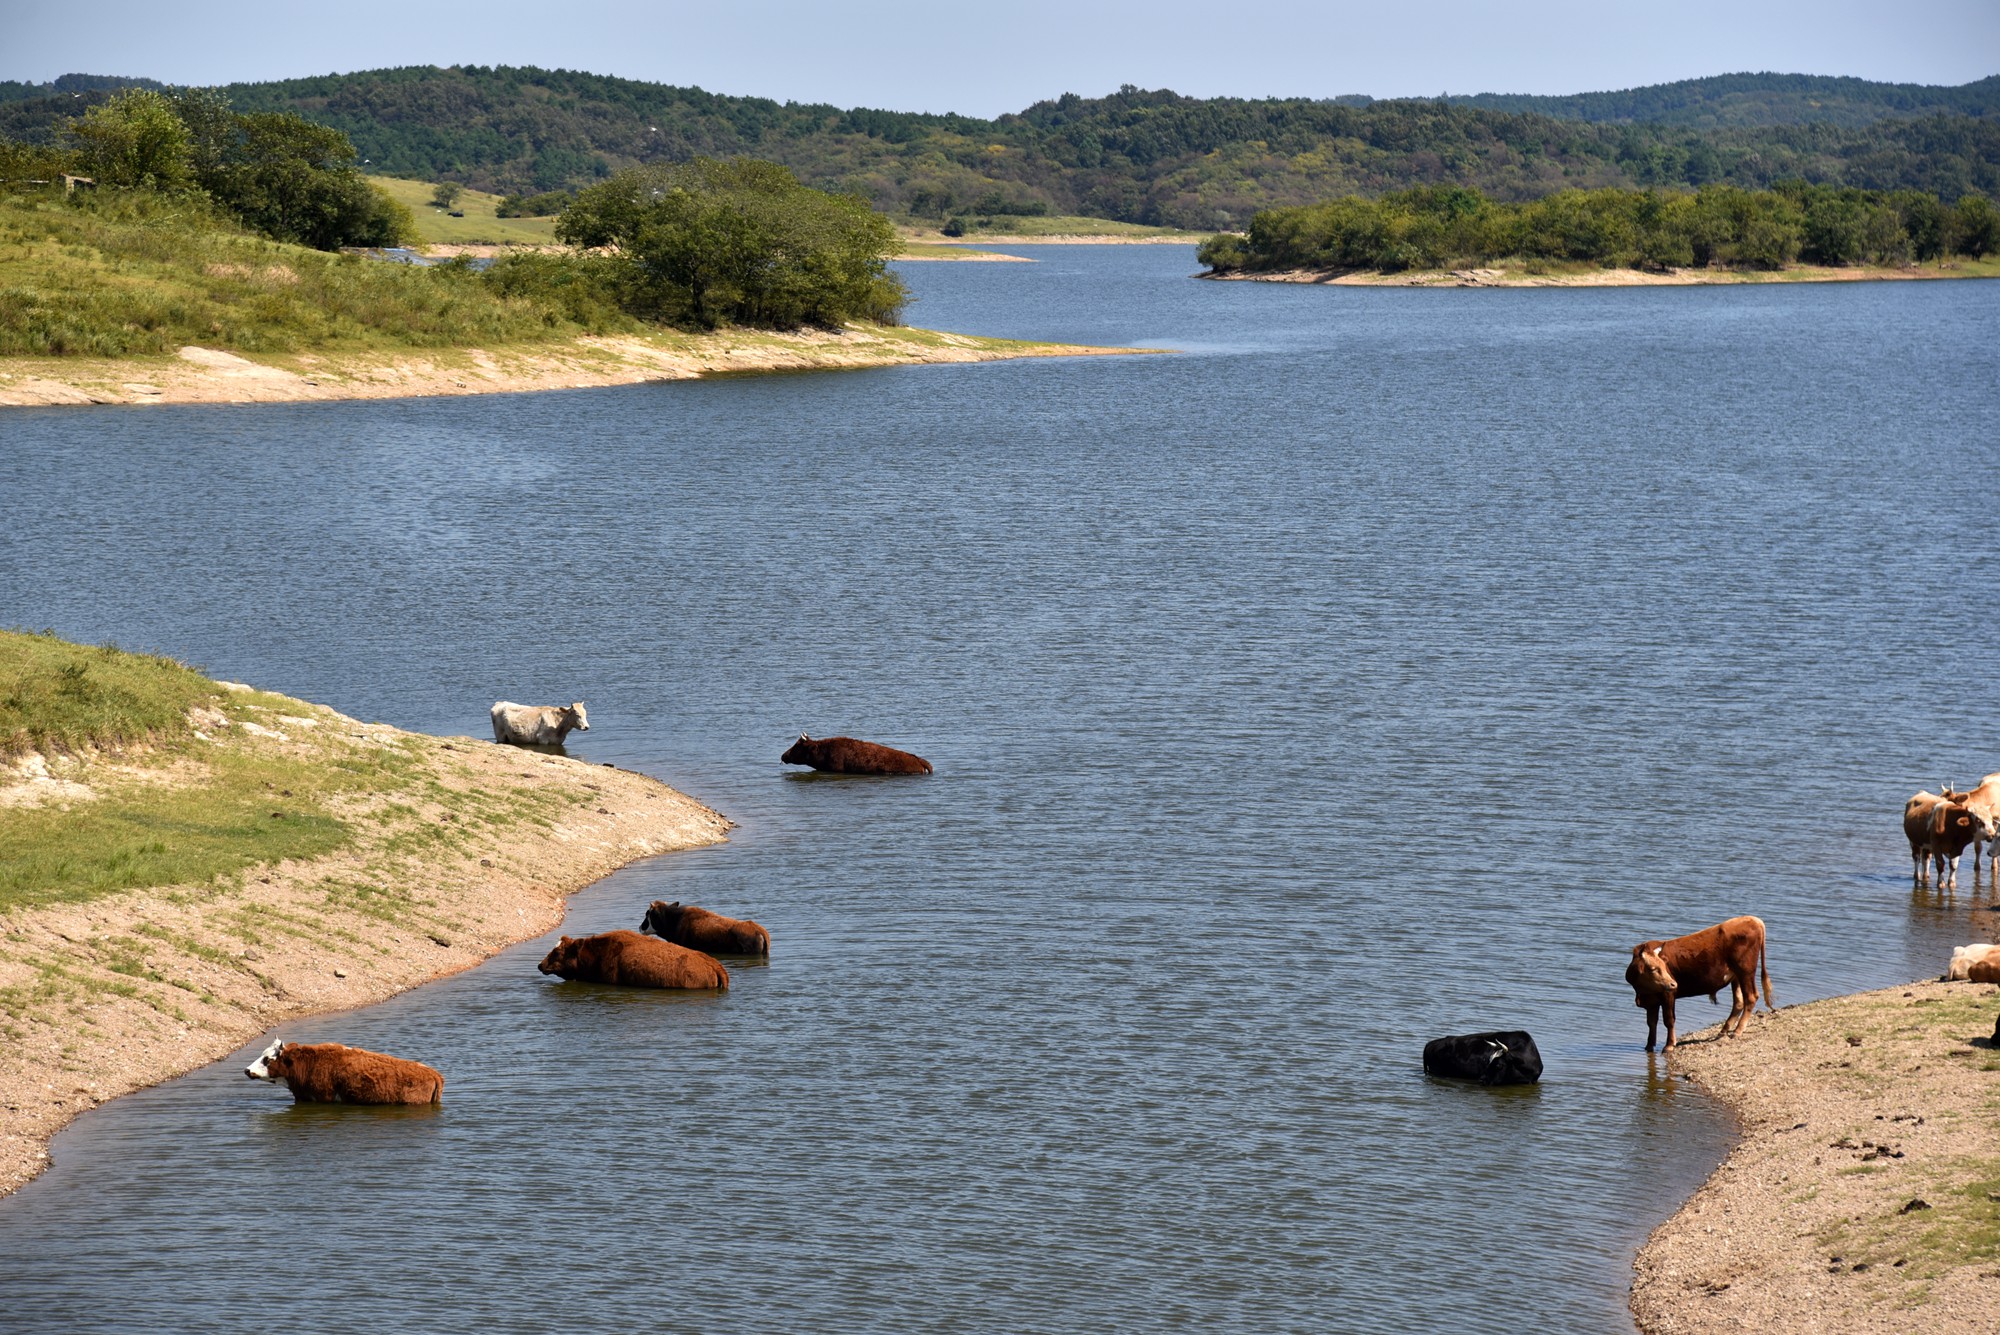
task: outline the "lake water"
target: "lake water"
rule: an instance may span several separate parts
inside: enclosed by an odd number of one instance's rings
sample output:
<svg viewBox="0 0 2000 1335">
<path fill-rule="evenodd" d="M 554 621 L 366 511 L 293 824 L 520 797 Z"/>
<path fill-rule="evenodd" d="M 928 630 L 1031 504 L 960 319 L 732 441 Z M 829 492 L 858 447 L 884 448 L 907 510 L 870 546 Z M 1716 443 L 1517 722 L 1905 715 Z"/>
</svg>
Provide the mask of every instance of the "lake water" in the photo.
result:
<svg viewBox="0 0 2000 1335">
<path fill-rule="evenodd" d="M 662 776 L 740 821 L 730 845 L 629 867 L 576 900 L 566 931 L 630 927 L 656 896 L 760 919 L 776 945 L 726 996 L 621 995 L 539 977 L 540 941 L 379 1007 L 283 1025 L 284 1038 L 343 1041 L 432 1061 L 450 1081 L 435 1115 L 301 1109 L 239 1072 L 249 1052 L 89 1114 L 56 1141 L 56 1167 L 0 1207 L 0 1327 L 258 1332 L 299 1322 L 375 1330 L 1602 1331 L 1625 1329 L 1630 1255 L 1727 1148 L 1728 1117 L 1649 1058 L 1622 971 L 1631 943 L 1754 911 L 1769 923 L 1771 976 L 1784 1003 L 1938 974 L 1987 895 L 1912 893 L 1899 809 L 1914 789 L 2000 769 L 1991 490 L 2000 407 L 2000 285 L 1979 282 L 1566 291 L 1366 290 L 1199 283 L 1183 247 L 1035 248 L 1038 265 L 910 265 L 915 323 L 979 332 L 1179 349 L 1179 354 L 784 376 L 526 396 L 266 407 L 9 411 L 0 416 L 0 621 L 183 656 L 214 671 L 417 730 L 481 734 L 491 700 L 588 701 L 594 728 L 571 751 Z M 1533 1030 L 1549 1068 L 1540 1087 L 1494 1091 L 1426 1079 L 1418 1055 L 1429 1037 L 1498 1026 Z M 865 735 L 929 756 L 933 779 L 801 781 L 776 759 L 798 732 Z"/>
</svg>

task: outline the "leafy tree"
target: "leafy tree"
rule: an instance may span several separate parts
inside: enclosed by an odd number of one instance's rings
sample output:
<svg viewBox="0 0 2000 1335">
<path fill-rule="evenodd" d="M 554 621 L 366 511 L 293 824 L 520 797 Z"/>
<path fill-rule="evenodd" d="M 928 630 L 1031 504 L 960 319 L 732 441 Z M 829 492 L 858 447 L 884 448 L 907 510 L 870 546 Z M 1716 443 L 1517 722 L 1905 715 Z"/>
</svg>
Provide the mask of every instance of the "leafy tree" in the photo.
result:
<svg viewBox="0 0 2000 1335">
<path fill-rule="evenodd" d="M 82 166 L 102 185 L 136 187 L 169 191 L 189 188 L 195 181 L 192 137 L 169 95 L 149 89 L 132 89 L 90 109 L 70 127 L 80 146 Z"/>
<path fill-rule="evenodd" d="M 276 239 L 332 250 L 344 245 L 378 246 L 399 244 L 415 231 L 407 211 L 376 190 L 353 168 L 354 149 L 343 134 L 289 113 L 257 113 L 236 116 L 236 130 L 219 166 L 202 181 L 212 196 L 248 225 Z"/>
<path fill-rule="evenodd" d="M 463 192 L 463 187 L 457 183 L 448 181 L 436 184 L 431 197 L 431 202 L 436 208 L 450 210 Z"/>
<path fill-rule="evenodd" d="M 1952 213 L 1951 224 L 1952 249 L 1955 253 L 1977 257 L 2000 250 L 2000 209 L 1996 209 L 1992 202 L 1979 195 L 1967 195 L 1959 200 Z"/>
<path fill-rule="evenodd" d="M 751 160 L 698 159 L 678 166 L 630 170 L 582 191 L 556 222 L 557 238 L 575 246 L 614 248 L 625 308 L 646 317 L 705 329 L 732 323 L 774 328 L 837 327 L 852 319 L 892 321 L 906 298 L 901 285 L 885 268 L 897 240 L 889 222 L 857 199 L 809 190 L 781 165 Z"/>
</svg>

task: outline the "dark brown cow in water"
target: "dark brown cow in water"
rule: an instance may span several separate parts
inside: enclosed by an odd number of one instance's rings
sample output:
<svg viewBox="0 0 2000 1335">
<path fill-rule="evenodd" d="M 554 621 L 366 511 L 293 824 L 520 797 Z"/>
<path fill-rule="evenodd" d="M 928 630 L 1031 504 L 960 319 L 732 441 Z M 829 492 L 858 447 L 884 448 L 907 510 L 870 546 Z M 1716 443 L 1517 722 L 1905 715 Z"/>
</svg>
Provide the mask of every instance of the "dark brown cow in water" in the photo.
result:
<svg viewBox="0 0 2000 1335">
<path fill-rule="evenodd" d="M 713 954 L 768 956 L 770 949 L 769 932 L 756 922 L 728 917 L 700 907 L 654 901 L 647 910 L 640 930 L 675 944 Z"/>
<path fill-rule="evenodd" d="M 439 1072 L 426 1064 L 338 1044 L 293 1044 L 278 1040 L 244 1071 L 249 1078 L 286 1083 L 297 1102 L 383 1105 L 440 1103 L 444 1080 Z"/>
<path fill-rule="evenodd" d="M 1990 819 L 1965 801 L 1971 794 L 1954 793 L 1947 787 L 1944 797 L 1921 790 L 1906 802 L 1903 824 L 1913 860 L 1913 881 L 1920 885 L 1926 881 L 1930 863 L 1935 862 L 1939 887 L 1955 886 L 1960 855 L 1969 844 L 1974 848 L 1974 870 L 1977 877 L 1978 842 L 1994 834 Z"/>
<path fill-rule="evenodd" d="M 1675 1047 L 1675 999 L 1678 994 L 1708 994 L 1712 1002 L 1723 985 L 1732 988 L 1732 1008 L 1722 1027 L 1724 1038 L 1741 1031 L 1758 998 L 1756 974 L 1762 968 L 1766 1008 L 1776 1010 L 1765 960 L 1765 925 L 1755 916 L 1739 916 L 1689 935 L 1667 940 L 1645 941 L 1633 948 L 1625 979 L 1635 991 L 1635 1004 L 1646 1010 L 1648 1019 L 1647 1052 L 1654 1048 L 1660 1014 L 1664 1009 L 1667 1031 L 1665 1051 Z"/>
<path fill-rule="evenodd" d="M 538 966 L 541 973 L 558 975 L 566 980 L 591 982 L 620 986 L 671 989 L 728 989 L 730 976 L 720 963 L 704 953 L 635 932 L 621 929 L 581 938 L 563 937 Z"/>
<path fill-rule="evenodd" d="M 814 739 L 802 732 L 799 738 L 781 757 L 781 763 L 806 765 L 816 770 L 848 774 L 909 775 L 934 773 L 930 762 L 912 753 L 872 742 L 846 737 Z"/>
</svg>

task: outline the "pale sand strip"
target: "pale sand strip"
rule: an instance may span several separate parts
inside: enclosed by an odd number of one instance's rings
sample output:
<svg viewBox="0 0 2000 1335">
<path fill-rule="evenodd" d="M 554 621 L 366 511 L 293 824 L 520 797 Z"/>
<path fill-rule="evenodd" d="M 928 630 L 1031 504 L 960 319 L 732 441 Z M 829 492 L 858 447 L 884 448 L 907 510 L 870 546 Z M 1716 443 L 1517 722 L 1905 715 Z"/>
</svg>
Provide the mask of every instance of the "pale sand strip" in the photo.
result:
<svg viewBox="0 0 2000 1335">
<path fill-rule="evenodd" d="M 369 399 L 546 391 L 698 378 L 706 375 L 976 362 L 1017 358 L 1125 354 L 1144 350 L 1023 342 L 896 327 L 852 327 L 836 332 L 775 333 L 731 330 L 709 335 L 663 333 L 647 337 L 593 337 L 558 343 L 373 355 L 309 354 L 252 357 L 200 347 L 184 347 L 177 356 L 140 358 L 0 358 L 0 406 L 272 402 Z"/>
<path fill-rule="evenodd" d="M 0 917 L 0 1022 L 0 1196 L 13 1191 L 47 1167 L 47 1141 L 76 1115 L 110 1099 L 201 1067 L 286 1019 L 365 1005 L 473 965 L 560 922 L 567 896 L 622 865 L 650 855 L 722 842 L 730 822 L 708 807 L 644 775 L 468 738 L 435 738 L 350 719 L 322 707 L 295 701 L 260 745 L 303 746 L 361 751 L 395 748 L 414 756 L 438 787 L 393 793 L 400 810 L 382 810 L 385 799 L 355 799 L 343 812 L 361 828 L 357 843 L 329 857 L 260 869 L 229 885 L 131 890 L 75 904 L 17 910 Z M 546 827 L 526 818 L 497 829 L 454 811 L 454 801 L 476 795 L 485 801 L 514 799 L 556 812 Z M 449 1069 L 448 1053 L 412 1051 L 408 1055 Z M 131 973 L 134 949 L 143 954 L 144 976 Z M 70 777 L 96 781 L 88 767 Z M 382 895 L 355 895 L 357 884 Z"/>
<path fill-rule="evenodd" d="M 1536 275 L 1514 270 L 1480 268 L 1440 271 L 1373 272 L 1293 270 L 1263 272 L 1203 273 L 1198 276 L 1207 280 L 1357 286 L 1432 287 L 1592 287 L 1724 285 L 1817 282 L 1883 281 L 1991 277 L 1987 274 L 1917 266 L 1875 267 L 1832 267 L 1795 265 L 1773 272 L 1686 268 L 1660 272 L 1618 268 Z"/>
<path fill-rule="evenodd" d="M 1924 982 L 1759 1014 L 1739 1039 L 1716 1040 L 1712 1029 L 1676 1050 L 1671 1063 L 1735 1110 L 1742 1140 L 1706 1184 L 1654 1234 L 1636 1259 L 1631 1309 L 1646 1335 L 1742 1332 L 1790 1335 L 1992 1332 L 2000 1328 L 2000 1056 L 1992 1044 L 2000 989 L 1962 982 Z"/>
</svg>

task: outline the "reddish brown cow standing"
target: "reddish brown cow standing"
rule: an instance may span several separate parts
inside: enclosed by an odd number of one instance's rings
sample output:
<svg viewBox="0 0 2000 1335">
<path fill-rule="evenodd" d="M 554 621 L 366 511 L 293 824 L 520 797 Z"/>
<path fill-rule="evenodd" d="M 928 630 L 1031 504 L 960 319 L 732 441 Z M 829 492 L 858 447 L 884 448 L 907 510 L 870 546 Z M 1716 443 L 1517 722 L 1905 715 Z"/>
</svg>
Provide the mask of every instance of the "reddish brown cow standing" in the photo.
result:
<svg viewBox="0 0 2000 1335">
<path fill-rule="evenodd" d="M 696 990 L 729 988 L 729 974 L 719 962 L 704 953 L 623 929 L 580 938 L 563 937 L 539 964 L 539 971 L 574 981 L 587 981 L 617 986 Z"/>
<path fill-rule="evenodd" d="M 1920 886 L 1926 881 L 1929 863 L 1936 861 L 1938 886 L 1955 886 L 1958 861 L 1966 846 L 1993 834 L 1993 829 L 1987 818 L 1961 801 L 1921 791 L 1906 802 L 1903 824 L 1914 864 L 1913 881 Z"/>
<path fill-rule="evenodd" d="M 799 738 L 781 757 L 781 763 L 806 765 L 816 770 L 839 773 L 889 775 L 932 774 L 933 768 L 929 761 L 912 753 L 872 742 L 846 737 L 814 739 L 802 732 Z"/>
<path fill-rule="evenodd" d="M 280 1040 L 273 1043 L 245 1072 L 249 1078 L 286 1083 L 297 1102 L 364 1104 L 439 1104 L 444 1080 L 438 1071 L 425 1064 L 335 1043 L 317 1044 L 290 1044 Z"/>
<path fill-rule="evenodd" d="M 647 910 L 640 930 L 675 944 L 714 954 L 768 956 L 770 949 L 769 931 L 753 921 L 735 919 L 695 906 L 654 901 Z"/>
<path fill-rule="evenodd" d="M 1646 941 L 1634 947 L 1625 978 L 1635 991 L 1635 1004 L 1647 1010 L 1648 1025 L 1647 1051 L 1653 1051 L 1660 1012 L 1664 1008 L 1667 1031 L 1665 1051 L 1675 1047 L 1675 995 L 1707 993 L 1712 1002 L 1724 984 L 1732 989 L 1732 1010 L 1723 1025 L 1723 1037 L 1741 1031 L 1757 1001 L 1756 972 L 1762 968 L 1766 1008 L 1776 1010 L 1765 958 L 1765 925 L 1755 916 L 1739 916 L 1698 932 L 1669 940 Z"/>
</svg>

